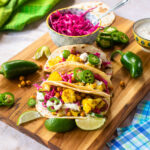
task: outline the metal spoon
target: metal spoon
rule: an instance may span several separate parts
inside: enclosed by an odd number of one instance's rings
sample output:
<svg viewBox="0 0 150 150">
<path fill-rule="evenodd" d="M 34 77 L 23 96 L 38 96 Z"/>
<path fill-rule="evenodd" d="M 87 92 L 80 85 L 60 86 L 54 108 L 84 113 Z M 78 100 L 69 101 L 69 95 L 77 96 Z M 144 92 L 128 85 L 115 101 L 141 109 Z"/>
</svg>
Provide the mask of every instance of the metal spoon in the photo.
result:
<svg viewBox="0 0 150 150">
<path fill-rule="evenodd" d="M 125 3 L 129 1 L 127 0 L 123 0 L 121 1 L 115 5 L 115 6 L 110 9 L 99 18 L 101 19 L 102 18 L 111 12 L 119 8 L 125 4 Z"/>
</svg>

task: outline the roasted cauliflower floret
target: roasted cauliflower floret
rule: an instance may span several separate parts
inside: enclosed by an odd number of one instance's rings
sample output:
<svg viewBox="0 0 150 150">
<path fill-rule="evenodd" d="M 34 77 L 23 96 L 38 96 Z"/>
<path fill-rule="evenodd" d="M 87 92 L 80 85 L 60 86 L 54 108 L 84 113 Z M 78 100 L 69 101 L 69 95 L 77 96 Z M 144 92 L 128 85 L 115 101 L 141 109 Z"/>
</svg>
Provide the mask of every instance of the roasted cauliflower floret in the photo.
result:
<svg viewBox="0 0 150 150">
<path fill-rule="evenodd" d="M 51 73 L 48 79 L 48 81 L 62 81 L 62 78 L 58 72 L 55 71 Z"/>
<path fill-rule="evenodd" d="M 79 112 L 71 110 L 71 114 L 76 117 L 79 115 Z"/>
<path fill-rule="evenodd" d="M 97 85 L 96 83 L 90 84 L 92 83 L 87 83 L 86 86 L 87 88 L 92 89 L 96 89 Z"/>
<path fill-rule="evenodd" d="M 57 64 L 61 61 L 62 61 L 62 58 L 60 56 L 56 56 L 56 57 L 49 60 L 48 62 L 49 66 L 53 66 Z"/>
<path fill-rule="evenodd" d="M 66 61 L 69 61 L 80 62 L 80 57 L 76 56 L 77 55 L 70 54 Z"/>
<path fill-rule="evenodd" d="M 95 107 L 99 104 L 102 99 L 100 98 L 94 99 L 88 98 L 86 98 L 82 100 L 83 110 L 86 112 L 84 113 L 88 113 L 95 109 Z"/>
<path fill-rule="evenodd" d="M 71 89 L 65 89 L 62 93 L 62 100 L 66 103 L 71 103 L 76 101 L 76 98 L 75 91 L 74 91 Z"/>
</svg>

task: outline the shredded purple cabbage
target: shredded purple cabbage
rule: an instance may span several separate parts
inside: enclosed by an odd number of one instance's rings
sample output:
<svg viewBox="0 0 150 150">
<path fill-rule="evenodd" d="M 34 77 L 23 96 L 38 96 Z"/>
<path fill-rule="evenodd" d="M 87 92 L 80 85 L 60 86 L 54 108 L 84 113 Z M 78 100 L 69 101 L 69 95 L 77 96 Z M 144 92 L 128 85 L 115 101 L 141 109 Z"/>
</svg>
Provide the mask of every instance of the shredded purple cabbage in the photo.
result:
<svg viewBox="0 0 150 150">
<path fill-rule="evenodd" d="M 106 93 L 110 94 L 109 93 L 108 82 L 104 79 L 98 74 L 94 74 L 95 79 L 96 79 L 103 82 L 105 85 L 106 89 Z"/>
<path fill-rule="evenodd" d="M 49 23 L 53 30 L 54 30 L 59 33 L 71 36 L 78 36 L 85 35 L 89 34 L 93 32 L 99 27 L 97 23 L 97 25 L 93 25 L 90 21 L 91 20 L 85 19 L 85 15 L 92 9 L 90 9 L 84 13 L 82 13 L 79 15 L 73 14 L 69 11 L 66 13 L 62 13 L 58 11 L 57 11 L 51 15 L 50 15 L 49 19 Z"/>
<path fill-rule="evenodd" d="M 105 68 L 106 67 L 112 63 L 109 61 L 105 62 L 102 62 L 102 64 Z"/>
<path fill-rule="evenodd" d="M 97 53 L 93 54 L 100 58 L 100 53 Z"/>
</svg>

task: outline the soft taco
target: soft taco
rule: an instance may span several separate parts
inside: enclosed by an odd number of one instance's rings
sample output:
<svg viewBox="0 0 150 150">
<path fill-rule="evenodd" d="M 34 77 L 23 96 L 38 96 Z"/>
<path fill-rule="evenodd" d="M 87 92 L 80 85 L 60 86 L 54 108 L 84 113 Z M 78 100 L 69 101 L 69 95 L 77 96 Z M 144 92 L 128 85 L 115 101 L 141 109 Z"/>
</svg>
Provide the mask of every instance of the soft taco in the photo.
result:
<svg viewBox="0 0 150 150">
<path fill-rule="evenodd" d="M 92 2 L 88 2 L 80 3 L 72 6 L 70 7 L 77 8 L 87 10 L 91 9 L 89 8 L 95 8 L 90 12 L 94 14 L 99 18 L 105 13 L 109 10 L 109 6 L 107 5 L 103 2 L 98 1 L 94 1 Z M 105 27 L 110 26 L 113 22 L 115 19 L 115 14 L 112 12 L 110 13 L 101 19 L 100 24 L 100 26 Z"/>
<path fill-rule="evenodd" d="M 112 67 L 111 63 L 108 58 L 107 58 L 105 53 L 96 47 L 92 45 L 84 44 L 76 44 L 78 45 L 73 45 L 63 46 L 58 48 L 54 51 L 51 54 L 44 67 L 44 71 L 49 72 L 53 71 L 59 64 L 62 64 L 66 62 L 76 62 L 84 64 L 90 66 L 92 66 L 103 71 L 107 74 L 111 76 L 112 74 Z"/>
<path fill-rule="evenodd" d="M 37 96 L 37 101 L 36 108 L 39 113 L 44 117 L 49 118 L 65 118 L 69 119 L 82 118 L 86 118 L 91 116 L 96 117 L 101 117 L 106 114 L 109 108 L 110 104 L 110 95 L 106 94 L 108 95 L 103 96 L 99 93 L 93 93 L 92 91 L 88 91 L 82 90 L 64 85 L 60 83 L 53 81 L 44 81 L 40 87 L 38 87 Z"/>
<path fill-rule="evenodd" d="M 64 62 L 66 63 L 61 63 L 56 67 L 52 73 L 48 75 L 47 81 L 55 81 L 64 85 L 65 85 L 79 89 L 84 90 L 85 90 L 102 93 L 100 94 L 104 96 L 106 95 L 104 94 L 111 94 L 112 88 L 112 83 L 109 76 L 107 75 L 103 72 L 93 67 L 85 65 L 80 63 L 74 62 Z"/>
</svg>

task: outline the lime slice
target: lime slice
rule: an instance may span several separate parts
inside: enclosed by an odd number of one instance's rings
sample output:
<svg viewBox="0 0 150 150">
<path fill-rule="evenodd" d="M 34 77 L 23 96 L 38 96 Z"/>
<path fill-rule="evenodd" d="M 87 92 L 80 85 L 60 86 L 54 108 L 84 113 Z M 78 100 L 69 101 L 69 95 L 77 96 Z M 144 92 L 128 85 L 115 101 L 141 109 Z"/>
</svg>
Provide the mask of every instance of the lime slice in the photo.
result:
<svg viewBox="0 0 150 150">
<path fill-rule="evenodd" d="M 90 117 L 86 119 L 77 119 L 75 120 L 76 124 L 80 129 L 85 130 L 95 130 L 103 126 L 106 120 L 105 118 L 98 118 Z"/>
<path fill-rule="evenodd" d="M 22 113 L 19 117 L 17 123 L 17 125 L 21 125 L 22 124 L 36 119 L 41 117 L 40 113 L 36 111 L 29 111 Z"/>
<path fill-rule="evenodd" d="M 34 59 L 38 60 L 39 59 L 44 55 L 48 58 L 49 57 L 51 53 L 49 47 L 47 46 L 43 46 L 39 48 L 38 48 L 34 56 Z"/>
</svg>

